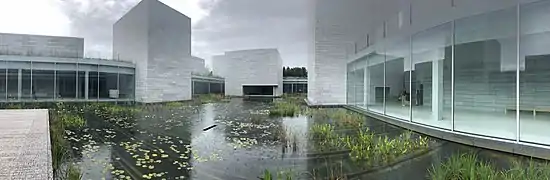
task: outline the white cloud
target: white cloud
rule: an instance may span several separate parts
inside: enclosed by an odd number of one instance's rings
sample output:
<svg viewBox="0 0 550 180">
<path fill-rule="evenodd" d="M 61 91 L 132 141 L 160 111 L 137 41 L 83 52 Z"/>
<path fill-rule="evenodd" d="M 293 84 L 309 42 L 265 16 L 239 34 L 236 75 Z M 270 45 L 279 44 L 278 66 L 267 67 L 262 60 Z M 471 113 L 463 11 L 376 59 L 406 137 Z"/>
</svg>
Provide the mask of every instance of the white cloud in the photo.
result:
<svg viewBox="0 0 550 180">
<path fill-rule="evenodd" d="M 65 15 L 58 7 L 56 4 L 56 0 L 2 0 L 0 3 L 0 32 L 11 33 L 33 34 L 46 35 L 51 35 L 64 36 L 69 35 L 70 20 Z"/>
</svg>

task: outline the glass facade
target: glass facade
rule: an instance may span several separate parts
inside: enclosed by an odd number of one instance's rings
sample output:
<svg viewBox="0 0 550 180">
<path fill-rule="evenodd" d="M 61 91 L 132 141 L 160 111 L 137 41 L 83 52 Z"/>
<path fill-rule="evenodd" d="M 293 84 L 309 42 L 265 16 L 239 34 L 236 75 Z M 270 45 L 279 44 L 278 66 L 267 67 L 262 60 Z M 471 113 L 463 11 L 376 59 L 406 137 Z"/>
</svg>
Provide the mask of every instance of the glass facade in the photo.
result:
<svg viewBox="0 0 550 180">
<path fill-rule="evenodd" d="M 39 101 L 73 101 L 77 100 L 104 101 L 109 100 L 134 101 L 134 68 L 85 63 L 55 62 L 42 61 L 38 62 L 32 61 L 19 61 L 0 60 L 0 102 Z"/>
<path fill-rule="evenodd" d="M 550 1 L 538 1 L 457 19 L 432 27 L 421 30 L 404 37 L 393 36 L 401 31 L 389 21 L 384 22 L 383 28 L 377 28 L 365 50 L 359 53 L 364 55 L 347 64 L 347 104 L 356 106 L 373 113 L 381 114 L 401 120 L 452 131 L 502 139 L 550 145 L 547 131 L 550 127 L 550 50 Z M 384 31 L 380 36 L 379 29 Z"/>
</svg>

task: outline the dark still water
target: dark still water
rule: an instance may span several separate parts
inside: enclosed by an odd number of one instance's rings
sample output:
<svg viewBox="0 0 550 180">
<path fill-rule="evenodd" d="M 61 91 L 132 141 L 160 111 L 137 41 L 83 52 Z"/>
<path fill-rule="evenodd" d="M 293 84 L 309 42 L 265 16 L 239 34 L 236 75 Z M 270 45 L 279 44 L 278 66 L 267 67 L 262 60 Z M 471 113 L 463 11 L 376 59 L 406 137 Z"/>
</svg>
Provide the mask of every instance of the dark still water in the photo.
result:
<svg viewBox="0 0 550 180">
<path fill-rule="evenodd" d="M 268 109 L 273 105 L 269 102 L 244 101 L 240 99 L 233 99 L 229 102 L 197 105 L 185 104 L 178 106 L 156 105 L 141 109 L 134 117 L 111 117 L 103 118 L 92 115 L 87 116 L 87 127 L 80 130 L 66 131 L 67 135 L 82 171 L 84 179 L 180 179 L 217 180 L 261 179 L 266 170 L 273 174 L 282 173 L 291 175 L 293 179 L 402 179 L 406 180 L 429 179 L 428 170 L 454 154 L 462 152 L 475 152 L 480 158 L 493 161 L 500 167 L 506 167 L 504 160 L 513 156 L 500 153 L 476 149 L 460 145 L 433 140 L 429 149 L 387 166 L 372 168 L 362 168 L 351 160 L 347 151 L 319 151 L 317 146 L 308 138 L 310 129 L 315 123 L 326 123 L 327 119 L 318 119 L 312 116 L 282 117 L 268 117 Z M 368 119 L 363 125 L 378 135 L 394 138 L 402 134 L 405 130 L 388 125 L 376 120 Z M 205 131 L 204 129 L 213 125 L 217 126 Z"/>
</svg>

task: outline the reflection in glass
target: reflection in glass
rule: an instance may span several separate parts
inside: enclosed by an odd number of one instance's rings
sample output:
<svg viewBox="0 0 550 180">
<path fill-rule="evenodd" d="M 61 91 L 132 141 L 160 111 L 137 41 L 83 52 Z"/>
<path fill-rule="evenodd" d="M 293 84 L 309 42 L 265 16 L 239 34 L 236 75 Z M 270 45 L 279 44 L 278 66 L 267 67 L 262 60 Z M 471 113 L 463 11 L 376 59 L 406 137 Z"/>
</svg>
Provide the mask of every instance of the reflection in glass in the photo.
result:
<svg viewBox="0 0 550 180">
<path fill-rule="evenodd" d="M 550 144 L 550 140 L 548 137 L 548 131 L 550 128 L 550 98 L 549 94 L 550 90 L 550 24 L 548 23 L 550 19 L 550 1 L 540 1 L 540 2 L 523 5 L 520 8 L 520 60 L 519 84 L 520 92 L 520 140 L 540 143 L 545 144 Z"/>
<path fill-rule="evenodd" d="M 3 68 L 5 69 L 0 69 L 0 101 L 3 102 L 7 100 L 7 69 Z M 0 67 L 6 67 L 6 62 L 4 61 L 0 61 Z"/>
<path fill-rule="evenodd" d="M 452 33 L 452 23 L 447 23 L 416 34 L 412 38 L 412 69 L 413 71 L 411 100 L 412 108 L 412 121 L 443 128 L 450 129 L 452 124 L 451 111 L 451 65 L 452 59 L 451 55 Z"/>
<path fill-rule="evenodd" d="M 17 69 L 8 69 L 7 72 L 8 70 L 7 77 L 8 75 L 7 82 L 7 95 L 8 101 L 15 101 L 19 99 L 18 96 L 18 89 L 19 83 L 18 78 L 19 70 Z"/>
<path fill-rule="evenodd" d="M 355 105 L 355 81 L 352 79 L 355 77 L 353 73 L 353 64 L 355 63 L 349 63 L 347 66 L 347 71 L 346 81 L 347 79 L 346 88 L 346 104 L 351 105 Z"/>
<path fill-rule="evenodd" d="M 385 94 L 387 94 L 390 89 L 384 86 L 384 55 L 376 51 L 375 51 L 368 55 L 367 54 L 365 75 L 366 81 L 366 103 L 367 109 L 379 113 L 384 113 L 384 104 Z"/>
<path fill-rule="evenodd" d="M 120 73 L 119 75 L 119 79 L 120 97 L 118 98 L 125 99 L 134 99 L 134 75 L 132 74 L 126 74 Z"/>
<path fill-rule="evenodd" d="M 455 130 L 471 133 L 510 139 L 516 139 L 516 86 L 517 52 L 517 14 L 516 7 L 461 19 L 455 22 L 455 109 Z"/>
<path fill-rule="evenodd" d="M 30 68 L 28 69 L 22 69 L 21 71 L 22 77 L 20 82 L 21 86 L 21 100 L 25 100 L 38 99 L 33 95 L 37 92 L 36 91 L 35 89 L 34 92 L 31 86 L 31 78 L 32 80 L 31 72 Z"/>
<path fill-rule="evenodd" d="M 411 95 L 409 87 L 409 82 L 408 73 L 410 70 L 410 61 L 409 57 L 410 55 L 409 38 L 394 40 L 396 41 L 387 40 L 385 67 L 386 68 L 385 75 L 385 86 L 390 89 L 386 95 L 386 114 L 395 117 L 406 120 L 410 118 L 409 112 L 410 110 Z"/>
<path fill-rule="evenodd" d="M 118 77 L 117 73 L 112 73 L 100 72 L 99 75 L 99 98 L 102 99 L 117 99 L 119 95 L 118 92 L 118 87 L 117 80 L 118 82 Z"/>
<path fill-rule="evenodd" d="M 42 99 L 53 100 L 55 96 L 57 96 L 54 91 L 54 79 L 55 75 L 54 74 L 54 70 L 34 70 L 33 68 L 32 75 L 32 81 L 33 83 L 31 89 L 31 95 L 34 100 Z"/>
<path fill-rule="evenodd" d="M 86 99 L 86 91 L 85 93 L 86 87 L 86 72 L 84 71 L 78 71 L 77 78 L 77 99 Z"/>
</svg>

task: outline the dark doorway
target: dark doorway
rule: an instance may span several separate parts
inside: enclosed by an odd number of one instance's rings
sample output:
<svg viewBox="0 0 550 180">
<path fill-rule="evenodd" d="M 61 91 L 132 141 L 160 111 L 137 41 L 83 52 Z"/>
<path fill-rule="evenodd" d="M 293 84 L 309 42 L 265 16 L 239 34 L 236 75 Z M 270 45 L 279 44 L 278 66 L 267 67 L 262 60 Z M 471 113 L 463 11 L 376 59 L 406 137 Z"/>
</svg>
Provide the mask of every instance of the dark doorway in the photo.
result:
<svg viewBox="0 0 550 180">
<path fill-rule="evenodd" d="M 274 94 L 274 86 L 243 86 L 243 95 L 247 96 L 248 95 L 268 95 L 273 96 Z"/>
</svg>

